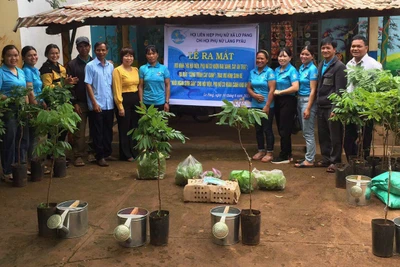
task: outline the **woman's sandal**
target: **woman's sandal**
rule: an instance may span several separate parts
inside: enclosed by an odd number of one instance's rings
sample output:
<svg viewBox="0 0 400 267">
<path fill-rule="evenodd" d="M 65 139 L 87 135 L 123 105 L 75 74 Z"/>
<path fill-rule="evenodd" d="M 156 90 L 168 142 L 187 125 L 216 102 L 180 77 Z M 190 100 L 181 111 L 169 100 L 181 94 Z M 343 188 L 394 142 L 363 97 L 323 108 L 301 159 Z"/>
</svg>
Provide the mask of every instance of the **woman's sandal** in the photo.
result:
<svg viewBox="0 0 400 267">
<path fill-rule="evenodd" d="M 336 169 L 336 168 L 335 164 L 330 164 L 327 168 L 326 172 L 331 173 L 335 173 Z"/>
<path fill-rule="evenodd" d="M 261 160 L 266 154 L 265 152 L 261 151 L 259 151 L 259 152 L 255 154 L 252 158 L 254 160 Z"/>
<path fill-rule="evenodd" d="M 263 158 L 262 156 L 261 162 L 266 163 L 271 162 L 273 160 L 273 156 L 272 155 L 267 153 Z"/>
<path fill-rule="evenodd" d="M 323 167 L 325 168 L 330 166 L 330 164 L 326 162 L 320 161 L 316 162 L 314 164 L 315 167 Z"/>
<path fill-rule="evenodd" d="M 294 166 L 297 168 L 313 168 L 314 166 L 315 165 L 311 163 L 311 165 L 307 165 L 306 166 L 305 161 L 300 162 L 302 163 L 296 163 Z"/>
</svg>

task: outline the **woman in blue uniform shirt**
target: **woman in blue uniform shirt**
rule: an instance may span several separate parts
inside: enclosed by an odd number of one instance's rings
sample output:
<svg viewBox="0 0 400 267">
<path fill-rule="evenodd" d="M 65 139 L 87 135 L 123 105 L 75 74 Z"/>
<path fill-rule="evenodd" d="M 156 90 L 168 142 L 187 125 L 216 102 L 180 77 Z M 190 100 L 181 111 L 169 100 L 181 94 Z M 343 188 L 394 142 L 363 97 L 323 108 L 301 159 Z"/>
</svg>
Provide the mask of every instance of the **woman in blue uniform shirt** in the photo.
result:
<svg viewBox="0 0 400 267">
<path fill-rule="evenodd" d="M 5 130 L 5 134 L 0 138 L 2 140 L 0 149 L 1 153 L 1 161 L 3 172 L 2 180 L 8 182 L 12 180 L 12 164 L 16 162 L 17 158 L 17 136 L 21 135 L 16 116 L 15 107 L 9 105 L 10 111 L 6 112 L 3 118 Z M 12 90 L 16 87 L 26 87 L 25 73 L 19 68 L 17 66 L 19 59 L 19 50 L 13 45 L 8 45 L 3 48 L 1 56 L 2 56 L 2 65 L 0 69 L 0 97 L 2 101 L 9 97 Z M 22 161 L 25 161 L 24 156 L 22 153 Z M 21 151 L 23 146 L 26 144 L 21 144 Z"/>
<path fill-rule="evenodd" d="M 37 96 L 41 93 L 42 89 L 43 83 L 40 77 L 40 72 L 35 66 L 38 60 L 37 50 L 32 46 L 26 46 L 22 49 L 21 53 L 24 64 L 22 70 L 24 71 L 26 79 L 26 87 L 33 89 L 28 93 L 29 99 L 29 104 L 38 104 Z M 28 159 L 32 159 L 33 154 L 33 150 L 37 142 L 37 138 L 35 136 L 35 131 L 34 127 L 29 126 L 28 143 Z M 44 101 L 43 103 L 44 107 L 45 105 Z"/>
<path fill-rule="evenodd" d="M 315 101 L 317 86 L 318 70 L 313 61 L 315 52 L 313 48 L 306 46 L 301 50 L 300 59 L 303 64 L 299 67 L 300 82 L 300 86 L 298 94 L 298 110 L 299 118 L 301 115 L 301 121 L 303 136 L 306 142 L 306 150 L 305 159 L 295 164 L 295 167 L 303 168 L 306 167 L 313 167 L 316 151 L 316 146 L 314 134 L 314 125 L 316 113 L 316 106 Z"/>
<path fill-rule="evenodd" d="M 170 85 L 170 74 L 168 68 L 158 62 L 158 56 L 159 56 L 157 48 L 153 45 L 149 45 L 145 48 L 146 58 L 148 63 L 140 67 L 139 72 L 139 86 L 138 84 L 139 99 L 147 106 L 153 105 L 159 110 L 169 111 Z"/>
<path fill-rule="evenodd" d="M 256 55 L 256 68 L 250 71 L 250 77 L 247 86 L 247 91 L 252 98 L 252 108 L 262 109 L 268 116 L 268 119 L 261 119 L 261 125 L 256 124 L 256 136 L 258 152 L 253 157 L 254 160 L 260 160 L 263 162 L 269 162 L 273 159 L 274 137 L 272 126 L 274 114 L 274 105 L 273 96 L 275 89 L 276 82 L 275 79 L 275 74 L 273 70 L 267 66 L 269 56 L 268 52 L 264 50 L 259 50 Z M 266 140 L 266 146 L 264 145 Z"/>
<path fill-rule="evenodd" d="M 280 66 L 275 69 L 276 89 L 274 92 L 275 108 L 275 113 L 279 134 L 281 138 L 280 142 L 281 146 L 281 151 L 278 157 L 271 161 L 275 164 L 289 163 L 292 156 L 292 151 L 291 136 L 293 125 L 294 115 L 295 117 L 297 103 L 296 94 L 299 88 L 299 76 L 297 70 L 291 65 L 292 53 L 289 48 L 285 47 L 278 53 L 278 61 Z"/>
</svg>

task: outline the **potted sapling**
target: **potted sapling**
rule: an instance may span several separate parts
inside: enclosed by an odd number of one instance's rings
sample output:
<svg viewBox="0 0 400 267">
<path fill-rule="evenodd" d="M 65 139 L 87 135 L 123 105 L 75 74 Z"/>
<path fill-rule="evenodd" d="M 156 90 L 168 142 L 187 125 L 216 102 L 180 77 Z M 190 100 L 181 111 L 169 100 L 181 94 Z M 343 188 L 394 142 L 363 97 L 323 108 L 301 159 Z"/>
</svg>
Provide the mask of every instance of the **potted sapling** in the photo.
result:
<svg viewBox="0 0 400 267">
<path fill-rule="evenodd" d="M 153 105 L 146 107 L 142 102 L 140 107 L 137 107 L 137 112 L 141 117 L 139 120 L 137 128 L 132 129 L 127 133 L 138 143 L 135 147 L 140 152 L 139 157 L 139 161 L 145 157 L 150 158 L 154 155 L 157 159 L 157 166 L 156 166 L 158 175 L 157 179 L 158 201 L 158 210 L 154 211 L 149 214 L 150 238 L 150 244 L 157 246 L 167 245 L 169 232 L 169 211 L 162 208 L 161 190 L 160 186 L 161 166 L 161 158 L 162 156 L 170 153 L 171 147 L 170 140 L 176 139 L 184 143 L 187 138 L 180 132 L 168 126 L 168 118 L 173 116 L 175 114 L 157 110 Z"/>
<path fill-rule="evenodd" d="M 12 107 L 11 111 L 16 112 L 12 115 L 15 116 L 18 128 L 16 134 L 16 154 L 17 161 L 12 165 L 13 181 L 13 186 L 17 187 L 21 187 L 26 186 L 27 182 L 27 166 L 26 162 L 27 158 L 28 140 L 28 129 L 27 125 L 30 117 L 32 117 L 35 111 L 35 107 L 29 104 L 27 96 L 30 90 L 24 87 L 13 87 L 10 93 L 9 101 L 9 105 Z"/>
<path fill-rule="evenodd" d="M 56 212 L 56 203 L 50 203 L 50 195 L 52 182 L 54 175 L 54 166 L 57 159 L 65 157 L 65 151 L 71 149 L 71 145 L 59 138 L 63 133 L 68 131 L 72 133 L 77 129 L 77 124 L 80 120 L 80 118 L 74 110 L 73 105 L 68 102 L 63 103 L 53 104 L 51 108 L 39 111 L 37 117 L 32 120 L 33 124 L 36 129 L 36 134 L 39 136 L 44 136 L 48 134 L 48 138 L 39 140 L 34 153 L 39 157 L 49 155 L 51 159 L 50 178 L 48 182 L 46 203 L 42 203 L 37 207 L 39 227 L 39 236 L 56 236 L 56 230 L 51 230 L 47 228 L 47 219 Z M 46 88 L 43 90 L 44 94 L 48 94 L 47 90 L 53 90 L 50 88 Z M 67 91 L 62 93 L 62 95 L 70 93 Z M 64 162 L 64 168 L 66 168 L 65 161 Z M 59 91 L 58 89 L 55 93 Z"/>
<path fill-rule="evenodd" d="M 243 209 L 240 214 L 241 220 L 242 243 L 248 245 L 257 245 L 260 240 L 261 212 L 258 210 L 252 208 L 252 196 L 251 192 L 252 178 L 252 160 L 243 144 L 241 133 L 243 129 L 248 129 L 256 124 L 261 125 L 261 119 L 263 118 L 268 119 L 267 114 L 258 109 L 251 109 L 247 108 L 243 99 L 232 102 L 225 100 L 223 100 L 224 104 L 222 107 L 222 111 L 216 114 L 210 116 L 215 116 L 220 120 L 216 123 L 219 125 L 229 125 L 237 130 L 240 145 L 245 154 L 248 163 L 249 177 L 248 184 L 250 188 L 249 192 L 250 200 L 249 209 Z"/>
<path fill-rule="evenodd" d="M 70 100 L 72 95 L 69 89 L 72 85 L 65 85 L 63 78 L 60 84 L 55 85 L 54 87 L 46 86 L 39 95 L 39 99 L 43 99 L 47 106 L 47 110 L 58 110 L 60 106 L 64 105 L 66 103 L 71 104 Z M 40 129 L 35 132 L 39 136 L 43 135 L 47 135 L 49 139 L 54 140 L 56 134 L 57 141 L 62 141 L 58 144 L 63 145 L 70 145 L 65 141 L 68 131 L 71 132 L 71 129 L 66 128 L 62 125 L 57 125 L 58 129 L 54 128 L 49 129 L 48 133 Z M 65 154 L 61 153 L 56 153 L 54 163 L 52 167 L 53 169 L 53 178 L 57 177 L 61 178 L 66 176 L 66 158 Z M 43 113 L 49 116 L 53 116 L 53 114 L 49 113 Z M 70 114 L 64 114 L 66 117 L 63 119 L 67 119 Z M 69 146 L 64 149 L 70 150 L 72 148 Z M 52 158 L 51 154 L 46 155 L 42 155 Z M 74 116 L 73 121 L 76 117 Z"/>
<path fill-rule="evenodd" d="M 399 118 L 398 109 L 400 105 L 400 80 L 390 75 L 393 82 L 390 90 L 382 92 L 377 92 L 372 95 L 370 102 L 368 102 L 370 109 L 366 114 L 382 124 L 385 130 L 384 155 L 384 162 L 388 163 L 388 171 L 377 176 L 371 182 L 372 188 L 371 190 L 386 204 L 384 210 L 384 219 L 380 218 L 372 219 L 371 223 L 372 227 L 372 251 L 374 255 L 381 257 L 391 257 L 393 254 L 393 244 L 395 229 L 395 225 L 394 221 L 387 219 L 388 211 L 390 207 L 395 208 L 400 208 L 391 202 L 391 191 L 392 183 L 399 183 L 393 179 L 391 153 L 389 150 L 388 141 L 389 132 L 393 133 L 396 136 L 399 130 Z M 395 142 L 395 138 L 393 138 L 390 151 L 393 151 Z"/>
</svg>

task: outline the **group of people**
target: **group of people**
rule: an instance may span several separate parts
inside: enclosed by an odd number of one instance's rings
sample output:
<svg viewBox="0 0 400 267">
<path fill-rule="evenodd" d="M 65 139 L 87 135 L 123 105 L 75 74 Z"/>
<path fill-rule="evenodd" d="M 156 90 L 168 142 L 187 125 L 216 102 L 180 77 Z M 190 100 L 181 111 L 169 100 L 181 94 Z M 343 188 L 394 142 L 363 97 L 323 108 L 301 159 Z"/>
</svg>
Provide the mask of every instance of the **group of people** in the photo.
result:
<svg viewBox="0 0 400 267">
<path fill-rule="evenodd" d="M 44 86 L 54 87 L 63 83 L 74 86 L 70 89 L 72 96 L 71 101 L 81 120 L 73 136 L 74 166 L 85 166 L 83 158 L 88 152 L 88 161 L 95 161 L 99 166 L 108 167 L 108 160 L 113 160 L 111 143 L 113 138 L 114 112 L 117 118 L 119 135 L 119 159 L 132 162 L 138 154 L 132 139 L 127 134 L 130 129 L 137 127 L 139 118 L 135 108 L 142 102 L 147 106 L 154 105 L 157 109 L 169 111 L 170 85 L 170 75 L 168 68 L 158 62 L 158 52 L 156 46 L 150 45 L 145 48 L 147 63 L 138 69 L 132 66 L 135 56 L 133 49 L 128 47 L 122 48 L 120 52 L 121 65 L 115 68 L 106 58 L 109 46 L 104 42 L 97 42 L 94 46 L 95 59 L 90 56 L 91 46 L 88 38 L 83 36 L 76 39 L 77 57 L 69 62 L 65 67 L 59 63 L 60 49 L 56 44 L 49 44 L 45 50 L 46 61 L 40 69 L 36 68 L 38 57 L 36 49 L 31 46 L 25 46 L 21 52 L 23 68 L 18 68 L 19 58 L 19 50 L 13 45 L 6 45 L 2 51 L 2 65 L 0 69 L 0 97 L 5 100 L 15 86 L 31 88 L 26 98 L 32 104 L 41 104 L 46 108 L 46 102 L 37 98 Z M 300 57 L 302 64 L 298 70 L 290 63 L 293 56 L 292 51 L 286 47 L 280 50 L 278 57 L 279 66 L 274 70 L 268 67 L 269 53 L 263 49 L 256 53 L 256 68 L 250 71 L 247 90 L 252 99 L 252 107 L 261 109 L 268 115 L 268 119 L 262 119 L 261 125 L 256 125 L 256 136 L 258 151 L 252 159 L 278 164 L 289 163 L 292 159 L 292 148 L 291 137 L 295 113 L 299 115 L 306 146 L 305 158 L 296 162 L 295 167 L 326 167 L 328 172 L 335 172 L 335 163 L 341 163 L 343 142 L 346 156 L 354 155 L 357 150 L 357 125 L 348 125 L 344 126 L 338 121 L 329 120 L 334 115 L 332 102 L 327 98 L 333 93 L 339 93 L 340 89 L 352 90 L 354 85 L 348 84 L 345 71 L 346 67 L 336 56 L 336 42 L 328 36 L 321 41 L 320 50 L 323 59 L 317 67 L 314 59 L 316 51 L 311 46 L 306 46 L 301 50 Z M 20 134 L 15 113 L 12 106 L 4 117 L 5 133 L 1 138 L 1 159 L 3 171 L 3 180 L 12 180 L 12 164 L 17 161 L 17 141 Z M 346 66 L 360 66 L 366 69 L 382 69 L 381 65 L 368 55 L 368 42 L 364 36 L 358 35 L 353 37 L 350 51 L 353 57 Z M 27 127 L 20 150 L 24 162 L 31 156 L 36 140 L 33 127 Z M 280 137 L 280 152 L 277 158 L 273 156 L 275 139 L 272 126 L 275 116 Z M 318 133 L 322 159 L 315 163 L 316 147 L 314 132 L 314 123 L 316 119 L 318 123 Z M 365 128 L 364 148 L 368 154 L 371 143 L 372 123 Z M 87 148 L 85 134 L 88 126 L 92 142 L 91 149 Z M 66 134 L 60 138 L 66 139 Z"/>
<path fill-rule="evenodd" d="M 335 115 L 333 111 L 335 107 L 328 98 L 333 93 L 340 94 L 340 89 L 354 90 L 355 85 L 347 82 L 346 67 L 350 72 L 352 67 L 357 66 L 367 69 L 382 69 L 382 65 L 374 59 L 368 55 L 368 41 L 363 35 L 357 35 L 352 38 L 350 51 L 353 57 L 345 66 L 336 56 L 337 43 L 330 37 L 325 38 L 321 41 L 320 50 L 323 59 L 317 66 L 315 60 L 316 51 L 308 45 L 301 50 L 300 59 L 302 64 L 298 70 L 290 63 L 293 55 L 290 49 L 285 47 L 279 51 L 278 58 L 279 66 L 274 70 L 267 66 L 269 55 L 267 51 L 263 50 L 258 51 L 256 55 L 256 68 L 251 70 L 247 90 L 252 99 L 252 108 L 262 109 L 268 115 L 268 119 L 262 119 L 261 125 L 256 125 L 256 136 L 258 151 L 252 159 L 277 164 L 288 163 L 293 160 L 291 138 L 293 127 L 293 122 L 297 113 L 300 119 L 303 135 L 306 145 L 305 159 L 297 160 L 294 166 L 299 168 L 312 167 L 325 167 L 328 172 L 335 172 L 335 163 L 341 163 L 343 146 L 347 157 L 357 155 L 357 145 L 358 131 L 363 131 L 364 137 L 363 141 L 364 155 L 368 157 L 371 144 L 373 126 L 372 122 L 362 129 L 358 129 L 357 125 L 343 125 L 338 121 L 329 120 Z M 275 116 L 280 138 L 280 152 L 278 157 L 274 158 L 273 153 L 275 140 L 272 125 Z M 316 143 L 314 135 L 314 124 L 317 120 L 319 143 L 322 157 L 321 161 L 315 161 L 316 149 Z"/>
<path fill-rule="evenodd" d="M 100 166 L 105 167 L 109 166 L 107 160 L 117 160 L 111 156 L 114 120 L 114 112 L 117 118 L 119 135 L 119 160 L 133 162 L 138 153 L 134 150 L 135 145 L 131 137 L 127 135 L 128 131 L 137 126 L 139 118 L 135 108 L 142 102 L 147 106 L 153 105 L 160 110 L 169 111 L 170 83 L 170 74 L 167 68 L 158 62 L 158 49 L 151 44 L 145 48 L 147 63 L 139 68 L 132 67 L 135 56 L 133 49 L 129 47 L 122 48 L 120 52 L 121 65 L 115 68 L 112 62 L 106 60 L 108 45 L 104 42 L 97 42 L 94 46 L 95 59 L 90 56 L 91 46 L 89 39 L 84 36 L 77 38 L 75 44 L 79 55 L 64 66 L 58 62 L 60 57 L 60 48 L 54 44 L 49 44 L 44 51 L 47 59 L 39 69 L 35 66 L 38 60 L 37 50 L 31 46 L 25 46 L 21 52 L 23 63 L 22 70 L 18 67 L 20 56 L 18 48 L 13 45 L 6 45 L 2 51 L 2 65 L 0 69 L 0 96 L 2 101 L 11 96 L 11 91 L 17 87 L 23 87 L 31 89 L 26 97 L 30 104 L 39 104 L 46 108 L 48 103 L 38 97 L 45 86 L 53 87 L 64 84 L 71 85 L 71 102 L 81 119 L 73 136 L 72 144 L 74 158 L 72 163 L 76 166 L 85 166 L 84 158 L 86 154 L 89 162 L 95 162 Z M 17 122 L 15 107 L 11 105 L 3 118 L 5 128 L 5 132 L 1 137 L 1 160 L 3 172 L 2 180 L 8 181 L 12 180 L 12 164 L 18 161 L 18 138 L 21 134 Z M 38 137 L 35 136 L 33 127 L 29 126 L 23 134 L 21 149 L 22 161 L 27 162 L 33 155 L 33 148 Z M 88 127 L 91 139 L 90 146 L 86 144 L 85 134 Z M 65 140 L 67 132 L 60 139 Z"/>
</svg>

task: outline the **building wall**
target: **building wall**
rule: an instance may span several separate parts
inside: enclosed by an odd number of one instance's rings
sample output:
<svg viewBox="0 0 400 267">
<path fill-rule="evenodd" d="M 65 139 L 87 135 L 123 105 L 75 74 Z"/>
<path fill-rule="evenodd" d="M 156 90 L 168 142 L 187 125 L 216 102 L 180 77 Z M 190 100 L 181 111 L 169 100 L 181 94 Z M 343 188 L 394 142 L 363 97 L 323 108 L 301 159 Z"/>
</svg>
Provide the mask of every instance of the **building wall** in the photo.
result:
<svg viewBox="0 0 400 267">
<path fill-rule="evenodd" d="M 57 44 L 60 48 L 62 51 L 61 39 L 61 34 L 53 35 L 49 35 L 45 33 L 46 27 L 33 27 L 29 28 L 23 28 L 19 29 L 21 42 L 21 47 L 28 45 L 34 46 L 37 50 L 39 56 L 39 60 L 37 66 L 39 68 L 46 59 L 44 55 L 45 48 L 48 44 L 52 43 Z M 24 17 L 34 15 L 45 12 L 49 11 L 52 9 L 48 3 L 44 0 L 35 0 L 32 2 L 28 2 L 28 0 L 12 0 L 18 3 L 18 14 L 16 14 L 12 20 L 11 31 L 18 17 Z M 82 27 L 77 29 L 76 37 L 83 36 L 87 36 L 90 40 L 90 26 Z M 87 2 L 87 0 L 68 0 L 64 5 L 74 4 L 83 2 Z M 73 53 L 72 54 L 72 58 L 76 57 L 77 53 L 74 45 Z M 61 55 L 60 61 L 63 65 L 63 60 Z M 3 12 L 3 6 L 0 11 Z"/>
<path fill-rule="evenodd" d="M 17 0 L 2 0 L 1 2 L 0 15 L 1 19 L 0 28 L 0 52 L 4 46 L 11 44 L 16 45 L 20 50 L 21 42 L 19 33 L 14 33 L 13 30 L 18 14 Z"/>
<path fill-rule="evenodd" d="M 346 62 L 351 59 L 350 50 L 349 52 L 352 37 L 357 33 L 358 27 L 358 18 L 351 18 L 349 19 L 329 19 L 321 21 L 321 34 L 322 32 L 321 38 L 332 37 L 337 43 L 337 50 L 343 57 L 342 61 Z"/>
</svg>

